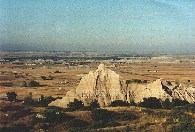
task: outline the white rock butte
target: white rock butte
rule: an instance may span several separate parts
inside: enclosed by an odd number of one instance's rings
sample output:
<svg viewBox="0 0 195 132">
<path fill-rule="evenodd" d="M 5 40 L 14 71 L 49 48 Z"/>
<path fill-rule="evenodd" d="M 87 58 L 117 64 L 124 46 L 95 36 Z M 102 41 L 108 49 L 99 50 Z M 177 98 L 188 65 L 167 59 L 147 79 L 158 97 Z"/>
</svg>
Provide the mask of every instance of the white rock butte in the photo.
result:
<svg viewBox="0 0 195 132">
<path fill-rule="evenodd" d="M 189 87 L 191 88 L 186 88 L 181 86 L 173 85 L 167 85 L 162 82 L 161 79 L 159 79 L 153 82 L 148 84 L 132 83 L 127 84 L 128 81 L 122 81 L 120 76 L 113 71 L 109 69 L 106 68 L 104 64 L 100 64 L 95 72 L 90 71 L 87 75 L 82 78 L 76 90 L 72 90 L 68 92 L 67 92 L 66 96 L 59 100 L 54 101 L 49 104 L 51 106 L 65 107 L 66 108 L 68 103 L 73 102 L 75 98 L 76 99 L 83 101 L 85 106 L 89 105 L 91 101 L 97 99 L 101 107 L 108 106 L 112 101 L 117 100 L 121 100 L 130 102 L 133 101 L 137 103 L 143 101 L 143 98 L 154 97 L 159 98 L 163 100 L 167 99 L 171 100 L 177 98 L 183 100 L 185 100 L 191 103 L 195 103 L 195 88 Z"/>
</svg>

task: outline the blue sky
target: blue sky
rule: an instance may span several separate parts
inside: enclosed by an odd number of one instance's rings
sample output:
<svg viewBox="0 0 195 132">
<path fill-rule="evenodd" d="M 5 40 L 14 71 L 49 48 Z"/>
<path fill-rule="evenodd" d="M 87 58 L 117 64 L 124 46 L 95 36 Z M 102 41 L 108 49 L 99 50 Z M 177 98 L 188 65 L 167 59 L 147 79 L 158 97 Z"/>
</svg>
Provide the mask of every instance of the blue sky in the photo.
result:
<svg viewBox="0 0 195 132">
<path fill-rule="evenodd" d="M 49 51 L 59 50 L 63 51 L 72 50 L 83 50 L 114 51 L 146 51 L 169 52 L 195 52 L 195 0 L 0 0 L 0 46 L 1 50 L 26 50 Z"/>
</svg>

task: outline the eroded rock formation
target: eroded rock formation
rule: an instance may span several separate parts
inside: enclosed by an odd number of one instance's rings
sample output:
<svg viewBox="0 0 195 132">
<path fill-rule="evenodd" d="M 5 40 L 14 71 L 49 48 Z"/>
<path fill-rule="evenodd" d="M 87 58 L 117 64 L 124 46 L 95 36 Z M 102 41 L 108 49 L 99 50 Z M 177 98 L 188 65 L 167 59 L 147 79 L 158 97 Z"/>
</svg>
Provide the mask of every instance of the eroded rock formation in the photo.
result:
<svg viewBox="0 0 195 132">
<path fill-rule="evenodd" d="M 190 87 L 188 88 L 182 87 L 184 86 L 169 83 L 168 85 L 166 81 L 164 82 L 160 79 L 148 84 L 137 83 L 133 82 L 128 84 L 127 81 L 122 81 L 120 76 L 113 71 L 109 69 L 108 69 L 104 66 L 106 65 L 100 64 L 95 72 L 91 72 L 82 78 L 76 90 L 72 90 L 68 92 L 67 93 L 65 97 L 60 100 L 53 101 L 53 102 L 48 105 L 52 106 L 52 105 L 66 108 L 68 103 L 74 101 L 74 99 L 77 99 L 83 101 L 86 106 L 93 100 L 97 99 L 101 107 L 108 106 L 112 101 L 117 100 L 121 100 L 130 102 L 133 101 L 137 103 L 143 101 L 143 98 L 154 97 L 159 98 L 163 100 L 168 99 L 171 101 L 172 99 L 177 98 L 183 100 L 185 100 L 191 103 L 195 102 L 195 88 Z"/>
</svg>

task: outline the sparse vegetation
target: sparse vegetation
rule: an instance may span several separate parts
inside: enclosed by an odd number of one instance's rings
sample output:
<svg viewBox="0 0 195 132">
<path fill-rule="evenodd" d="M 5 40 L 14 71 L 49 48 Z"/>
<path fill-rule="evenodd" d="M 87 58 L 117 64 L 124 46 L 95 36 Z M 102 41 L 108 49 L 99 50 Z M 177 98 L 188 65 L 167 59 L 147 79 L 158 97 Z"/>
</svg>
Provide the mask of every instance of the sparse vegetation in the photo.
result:
<svg viewBox="0 0 195 132">
<path fill-rule="evenodd" d="M 54 108 L 50 108 L 48 109 L 43 110 L 45 111 L 40 112 L 35 116 L 32 118 L 31 123 L 35 124 L 40 123 L 59 123 L 70 120 L 70 119 L 74 119 L 72 118 L 74 117 L 68 116 L 61 111 L 61 110 Z"/>
<path fill-rule="evenodd" d="M 129 106 L 129 103 L 126 101 L 118 100 L 116 100 L 110 103 L 112 104 L 110 106 L 114 107 L 119 106 Z"/>
<path fill-rule="evenodd" d="M 24 82 L 21 82 L 17 85 L 20 87 L 27 87 L 28 86 L 26 81 L 22 81 Z"/>
<path fill-rule="evenodd" d="M 92 113 L 92 118 L 95 122 L 90 126 L 93 128 L 97 128 L 112 127 L 118 126 L 121 124 L 116 121 L 116 120 L 119 115 L 117 115 L 119 114 L 111 111 L 105 110 L 107 109 L 95 109 L 97 110 L 93 110 Z"/>
<path fill-rule="evenodd" d="M 194 120 L 190 117 L 188 116 L 186 116 L 181 119 L 180 117 L 179 120 L 182 120 L 178 123 L 180 124 L 176 124 L 178 125 L 172 127 L 172 132 L 194 132 L 195 131 L 195 127 L 194 123 L 195 125 L 195 120 Z"/>
<path fill-rule="evenodd" d="M 103 121 L 108 122 L 108 121 L 113 119 L 114 117 L 113 116 L 113 112 L 109 111 L 105 109 L 95 109 L 97 110 L 93 110 L 92 113 L 92 119 L 95 121 Z"/>
<path fill-rule="evenodd" d="M 40 86 L 39 82 L 38 82 L 34 80 L 33 80 L 29 82 L 28 85 L 30 87 L 39 87 Z"/>
<path fill-rule="evenodd" d="M 181 106 L 189 104 L 190 103 L 185 100 L 175 99 L 174 98 L 172 102 L 174 103 L 174 106 Z"/>
<path fill-rule="evenodd" d="M 114 118 L 117 120 L 129 120 L 130 121 L 135 120 L 139 118 L 135 113 L 131 112 L 123 112 L 121 113 L 116 113 L 114 114 Z"/>
<path fill-rule="evenodd" d="M 45 97 L 42 95 L 41 94 L 41 98 L 38 99 L 37 105 L 39 106 L 43 106 L 44 107 L 49 106 L 47 105 L 56 99 L 51 96 Z"/>
<path fill-rule="evenodd" d="M 142 80 L 137 79 L 133 79 L 132 82 L 141 83 L 142 83 Z"/>
<path fill-rule="evenodd" d="M 47 76 L 40 76 L 42 80 L 53 80 L 53 76 L 49 75 L 50 76 L 45 77 Z"/>
<path fill-rule="evenodd" d="M 17 94 L 14 92 L 7 92 L 6 95 L 7 93 L 7 97 L 10 102 L 15 101 L 16 101 Z"/>
<path fill-rule="evenodd" d="M 50 102 L 65 95 L 68 90 L 73 89 L 77 86 L 80 79 L 84 75 L 97 67 L 98 62 L 88 62 L 74 61 L 73 56 L 69 65 L 69 58 L 63 60 L 67 64 L 54 64 L 59 60 L 54 57 L 55 61 L 51 63 L 49 62 L 45 63 L 47 57 L 43 58 L 42 64 L 37 63 L 36 65 L 25 65 L 21 63 L 20 65 L 11 64 L 12 61 L 2 63 L 0 70 L 1 75 L 0 108 L 0 131 L 55 131 L 76 131 L 74 132 L 83 131 L 122 131 L 126 132 L 133 131 L 170 131 L 177 132 L 184 131 L 194 132 L 195 130 L 194 126 L 195 122 L 194 116 L 195 110 L 195 104 L 189 104 L 188 102 L 176 99 L 172 102 L 167 99 L 164 101 L 160 100 L 162 108 L 161 109 L 151 108 L 147 105 L 140 107 L 134 103 L 125 104 L 128 102 L 114 102 L 114 106 L 103 108 L 108 112 L 99 112 L 99 119 L 95 120 L 93 116 L 95 110 L 103 111 L 99 107 L 99 103 L 95 100 L 89 104 L 89 108 L 82 105 L 71 105 L 73 109 L 67 109 L 48 106 Z M 173 80 L 179 79 L 180 82 L 175 82 L 179 85 L 188 87 L 192 85 L 194 89 L 194 77 L 192 76 L 188 80 L 185 73 L 191 72 L 193 75 L 194 66 L 188 62 L 184 69 L 185 60 L 181 64 L 164 64 L 162 65 L 157 62 L 147 63 L 150 59 L 143 63 L 138 63 L 134 62 L 130 65 L 125 63 L 120 64 L 117 62 L 111 61 L 112 64 L 118 63 L 113 70 L 119 73 L 122 77 L 133 80 L 130 80 L 126 83 L 146 83 L 141 85 L 151 82 L 159 75 L 163 77 L 168 77 L 163 79 L 164 81 L 171 78 L 171 82 L 163 83 L 169 87 L 181 88 L 176 86 Z M 16 100 L 11 102 L 7 101 L 9 97 L 4 93 L 12 92 L 14 91 L 17 93 Z M 37 53 L 32 56 L 32 60 L 28 59 L 28 64 L 34 64 L 33 61 L 40 57 L 34 57 Z M 158 73 L 148 73 L 146 69 L 157 70 L 160 72 Z M 33 79 L 40 84 L 39 85 L 29 84 Z M 166 93 L 172 96 L 168 90 L 173 91 L 169 89 L 164 89 Z M 76 67 L 82 62 L 83 67 Z M 34 92 L 32 97 L 32 93 L 27 96 L 28 92 Z M 158 66 L 154 69 L 153 69 L 154 63 Z M 25 61 L 26 56 L 20 61 Z M 94 58 L 90 56 L 90 61 Z M 107 59 L 107 56 L 101 58 Z M 77 56 L 75 60 L 79 60 Z M 131 78 L 138 78 L 134 80 Z M 100 59 L 99 57 L 94 59 Z"/>
<path fill-rule="evenodd" d="M 162 107 L 166 109 L 170 109 L 174 107 L 174 103 L 169 101 L 169 99 L 164 100 L 166 101 L 162 101 Z"/>
<path fill-rule="evenodd" d="M 152 108 L 157 109 L 162 108 L 161 101 L 158 99 L 154 97 L 149 97 L 151 98 L 144 98 L 143 102 L 139 103 L 139 106 L 148 108 Z"/>
<path fill-rule="evenodd" d="M 28 93 L 30 94 L 24 98 L 24 105 L 29 106 L 36 106 L 47 107 L 50 102 L 51 104 L 51 102 L 56 100 L 58 97 L 56 98 L 51 97 L 53 96 L 44 97 L 42 94 L 41 96 L 38 100 L 38 101 L 33 99 L 32 97 L 32 93 Z"/>
<path fill-rule="evenodd" d="M 29 95 L 24 98 L 24 105 L 29 106 L 34 106 L 35 102 L 32 97 L 32 92 L 30 92 Z"/>
<path fill-rule="evenodd" d="M 90 104 L 89 109 L 90 107 L 90 110 L 96 109 L 101 107 L 100 106 L 97 100 L 93 100 Z"/>
<path fill-rule="evenodd" d="M 89 123 L 80 119 L 75 119 L 71 120 L 68 124 L 69 128 L 73 128 L 71 129 L 75 128 L 79 128 L 77 127 L 82 128 L 86 127 L 90 124 Z"/>
<path fill-rule="evenodd" d="M 74 111 L 75 110 L 80 110 L 84 108 L 84 103 L 83 102 L 76 99 L 74 99 L 74 101 L 69 103 L 68 105 L 67 103 L 67 108 L 70 110 Z"/>
<path fill-rule="evenodd" d="M 62 73 L 58 70 L 57 70 L 55 71 L 53 72 L 55 73 Z"/>
</svg>

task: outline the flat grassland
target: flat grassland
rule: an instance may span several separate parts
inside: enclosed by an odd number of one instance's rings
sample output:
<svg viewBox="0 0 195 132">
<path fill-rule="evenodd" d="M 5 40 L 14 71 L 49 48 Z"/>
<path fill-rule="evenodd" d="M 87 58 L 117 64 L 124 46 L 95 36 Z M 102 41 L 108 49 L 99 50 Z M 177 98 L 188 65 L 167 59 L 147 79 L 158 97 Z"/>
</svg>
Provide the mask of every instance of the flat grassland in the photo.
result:
<svg viewBox="0 0 195 132">
<path fill-rule="evenodd" d="M 98 64 L 94 64 L 90 67 L 71 67 L 69 68 L 62 65 L 52 65 L 46 66 L 40 65 L 32 66 L 20 65 L 6 64 L 2 64 L 0 67 L 0 95 L 4 94 L 9 91 L 14 91 L 18 93 L 18 98 L 22 98 L 30 92 L 32 92 L 35 98 L 42 95 L 49 96 L 49 95 L 54 96 L 61 96 L 65 95 L 67 91 L 71 89 L 75 89 L 79 83 L 80 79 L 86 74 L 90 71 L 96 71 Z M 159 78 L 163 78 L 164 80 L 175 81 L 183 84 L 195 86 L 195 64 L 185 63 L 180 64 L 158 63 L 152 62 L 154 63 L 142 63 L 120 64 L 116 64 L 115 67 L 111 67 L 110 64 L 107 64 L 109 68 L 113 70 L 121 76 L 121 80 L 134 80 L 132 79 L 147 80 L 149 83 Z M 26 87 L 18 86 L 24 81 L 27 83 L 33 80 L 40 82 L 40 87 Z M 54 77 L 50 80 L 43 80 L 40 76 L 46 76 L 46 77 L 50 76 Z M 58 72 L 55 71 L 60 71 Z"/>
<path fill-rule="evenodd" d="M 91 117 L 92 113 L 91 111 L 78 111 L 68 112 L 64 109 L 61 110 L 65 114 L 72 117 L 71 121 L 66 121 L 59 123 L 39 123 L 34 125 L 31 123 L 34 116 L 38 113 L 44 111 L 48 107 L 27 107 L 22 104 L 22 102 L 9 102 L 6 98 L 6 93 L 13 91 L 17 93 L 17 99 L 22 100 L 31 92 L 35 101 L 42 96 L 40 95 L 56 97 L 63 97 L 70 89 L 75 89 L 79 83 L 80 79 L 91 71 L 95 71 L 100 63 L 93 63 L 88 66 L 73 66 L 69 67 L 62 64 L 48 64 L 44 65 L 40 64 L 36 65 L 14 64 L 6 63 L 0 65 L 0 120 L 0 131 L 7 130 L 26 131 L 30 130 L 37 131 L 45 129 L 51 131 L 68 131 L 71 125 L 77 125 L 81 123 L 85 124 L 86 123 L 94 127 L 89 131 L 132 131 L 130 130 L 139 131 L 171 131 L 173 126 L 181 126 L 181 130 L 186 125 L 183 119 L 192 122 L 191 124 L 195 123 L 194 106 L 189 111 L 183 110 L 179 112 L 177 110 L 159 109 L 158 110 L 154 109 L 143 108 L 135 106 L 125 107 L 110 107 L 104 108 L 110 111 L 114 111 L 116 115 L 119 114 L 121 115 L 109 126 L 102 128 L 100 122 L 96 123 L 97 126 L 94 126 L 94 122 Z M 111 69 L 120 75 L 122 80 L 147 80 L 148 83 L 153 81 L 159 78 L 163 78 L 164 80 L 173 81 L 187 85 L 195 86 L 195 63 L 184 62 L 176 63 L 162 63 L 158 61 L 141 61 L 137 62 L 126 63 L 114 62 L 106 63 L 107 67 Z M 33 80 L 39 82 L 40 86 L 35 87 L 31 87 L 24 85 Z M 82 130 L 82 126 L 74 129 L 74 131 L 78 131 Z M 44 79 L 40 76 L 44 76 L 50 79 Z M 80 123 L 77 122 L 79 118 Z"/>
</svg>

